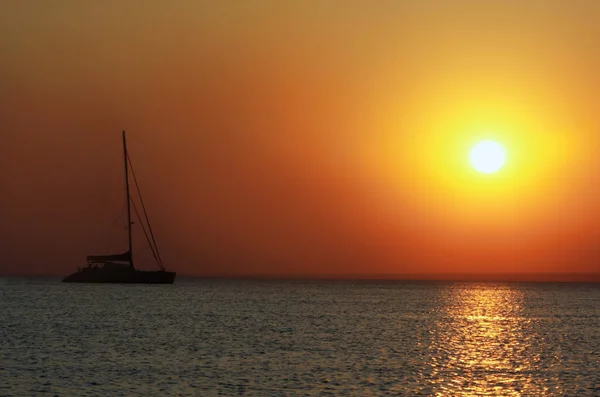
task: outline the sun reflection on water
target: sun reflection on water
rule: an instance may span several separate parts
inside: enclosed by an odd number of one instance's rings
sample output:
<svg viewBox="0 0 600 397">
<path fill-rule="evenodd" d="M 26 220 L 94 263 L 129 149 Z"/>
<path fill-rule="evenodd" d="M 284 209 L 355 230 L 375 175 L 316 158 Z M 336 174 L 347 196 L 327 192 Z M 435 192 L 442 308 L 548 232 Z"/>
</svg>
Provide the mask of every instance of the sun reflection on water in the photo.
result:
<svg viewBox="0 0 600 397">
<path fill-rule="evenodd" d="M 437 396 L 487 396 L 507 396 L 542 395 L 548 392 L 543 383 L 535 377 L 536 369 L 541 359 L 535 346 L 536 336 L 533 324 L 522 313 L 524 306 L 524 296 L 522 291 L 506 286 L 482 287 L 456 288 L 447 290 L 448 295 L 443 298 L 443 306 L 439 314 L 439 320 L 433 330 L 429 352 L 430 390 Z"/>
</svg>

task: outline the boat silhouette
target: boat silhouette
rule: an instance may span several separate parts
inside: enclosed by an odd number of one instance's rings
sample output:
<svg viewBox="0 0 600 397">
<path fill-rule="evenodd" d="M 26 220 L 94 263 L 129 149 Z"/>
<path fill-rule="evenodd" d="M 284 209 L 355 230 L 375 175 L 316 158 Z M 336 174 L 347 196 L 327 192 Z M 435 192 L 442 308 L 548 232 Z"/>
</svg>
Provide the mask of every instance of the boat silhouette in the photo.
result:
<svg viewBox="0 0 600 397">
<path fill-rule="evenodd" d="M 127 149 L 126 132 L 122 132 L 126 195 L 128 243 L 128 249 L 125 253 L 106 255 L 93 255 L 87 256 L 87 266 L 78 268 L 78 270 L 64 278 L 61 282 L 100 283 L 127 283 L 150 284 L 172 284 L 176 276 L 175 272 L 167 271 L 162 262 L 147 213 L 135 175 Z M 155 271 L 139 270 L 134 265 L 132 250 L 132 227 L 131 212 L 132 206 L 139 220 L 140 224 L 159 269 Z M 148 230 L 144 226 L 142 219 L 135 205 L 131 199 L 129 177 L 130 170 L 138 192 Z"/>
</svg>

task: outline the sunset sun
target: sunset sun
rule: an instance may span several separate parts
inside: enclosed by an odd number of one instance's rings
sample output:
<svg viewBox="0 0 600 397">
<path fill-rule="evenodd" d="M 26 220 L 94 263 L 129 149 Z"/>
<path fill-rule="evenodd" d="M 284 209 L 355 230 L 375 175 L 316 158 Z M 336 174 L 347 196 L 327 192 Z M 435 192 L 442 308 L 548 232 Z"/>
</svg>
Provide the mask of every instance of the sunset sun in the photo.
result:
<svg viewBox="0 0 600 397">
<path fill-rule="evenodd" d="M 471 151 L 470 158 L 471 163 L 476 170 L 482 173 L 488 174 L 496 172 L 504 166 L 506 159 L 505 151 L 502 145 L 494 141 L 486 140 L 476 144 Z"/>
</svg>

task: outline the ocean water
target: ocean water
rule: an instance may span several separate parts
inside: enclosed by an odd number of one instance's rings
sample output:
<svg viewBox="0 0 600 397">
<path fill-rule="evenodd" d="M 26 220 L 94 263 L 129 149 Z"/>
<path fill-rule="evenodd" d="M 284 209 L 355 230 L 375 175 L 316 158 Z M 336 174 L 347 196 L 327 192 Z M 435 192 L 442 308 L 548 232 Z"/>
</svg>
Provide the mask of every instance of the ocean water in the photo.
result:
<svg viewBox="0 0 600 397">
<path fill-rule="evenodd" d="M 395 283 L 202 280 L 177 279 L 176 284 L 168 286 L 63 284 L 57 279 L 30 279 L 4 278 L 0 280 L 0 396 L 392 396 L 600 396 L 600 284 Z"/>
</svg>

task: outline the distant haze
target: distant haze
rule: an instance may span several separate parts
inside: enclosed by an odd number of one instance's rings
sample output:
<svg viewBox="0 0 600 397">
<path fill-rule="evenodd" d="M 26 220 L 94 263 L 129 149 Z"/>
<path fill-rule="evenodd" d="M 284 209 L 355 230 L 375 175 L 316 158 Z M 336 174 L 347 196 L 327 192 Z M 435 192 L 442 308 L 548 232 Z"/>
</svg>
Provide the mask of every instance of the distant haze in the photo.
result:
<svg viewBox="0 0 600 397">
<path fill-rule="evenodd" d="M 43 1 L 3 0 L 0 7 L 0 274 L 66 274 L 85 263 L 86 254 L 119 253 L 126 249 L 121 131 L 127 129 L 130 153 L 166 267 L 181 274 L 200 275 L 326 276 L 480 273 L 600 273 L 600 46 L 600 2 L 595 0 L 555 1 L 269 1 Z M 482 138 L 499 140 L 507 149 L 507 167 L 495 176 L 477 175 L 468 164 L 468 148 Z M 153 267 L 138 229 L 134 246 L 140 267 Z"/>
</svg>

